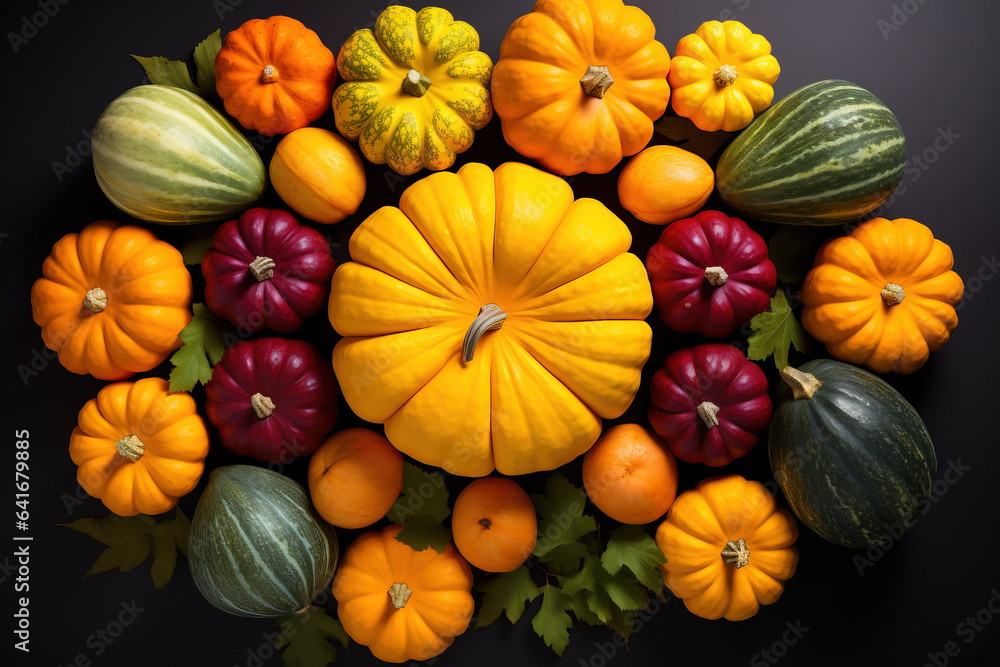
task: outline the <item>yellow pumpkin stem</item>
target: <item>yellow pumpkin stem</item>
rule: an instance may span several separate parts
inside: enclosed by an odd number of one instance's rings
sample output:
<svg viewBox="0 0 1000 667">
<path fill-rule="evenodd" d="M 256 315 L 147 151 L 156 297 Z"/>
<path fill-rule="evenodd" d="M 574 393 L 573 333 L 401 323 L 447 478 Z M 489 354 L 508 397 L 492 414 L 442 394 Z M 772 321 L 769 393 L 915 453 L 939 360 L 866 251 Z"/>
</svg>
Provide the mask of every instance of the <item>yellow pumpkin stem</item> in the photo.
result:
<svg viewBox="0 0 1000 667">
<path fill-rule="evenodd" d="M 403 609 L 412 594 L 412 592 L 405 583 L 393 583 L 388 592 L 389 596 L 393 606 L 396 609 Z"/>
<path fill-rule="evenodd" d="M 732 85 L 738 77 L 738 73 L 735 67 L 727 64 L 726 64 L 719 67 L 713 74 L 713 79 L 718 86 L 725 87 Z"/>
<path fill-rule="evenodd" d="M 136 435 L 132 434 L 122 438 L 116 442 L 115 446 L 119 454 L 131 462 L 135 463 L 144 455 L 145 445 Z"/>
<path fill-rule="evenodd" d="M 717 415 L 720 410 L 718 406 L 711 402 L 706 401 L 697 406 L 697 412 L 700 417 L 708 428 L 710 429 L 719 425 L 719 421 Z"/>
<path fill-rule="evenodd" d="M 793 392 L 793 396 L 795 400 L 812 398 L 815 392 L 823 384 L 811 374 L 802 372 L 790 366 L 786 366 L 780 373 L 782 378 L 791 388 Z"/>
<path fill-rule="evenodd" d="M 82 304 L 85 308 L 95 313 L 99 313 L 105 310 L 108 300 L 106 292 L 101 287 L 95 287 L 86 293 L 85 297 Z"/>
<path fill-rule="evenodd" d="M 260 256 L 256 256 L 254 260 L 248 264 L 248 268 L 257 281 L 260 282 L 272 278 L 276 264 L 272 258 Z"/>
<path fill-rule="evenodd" d="M 704 274 L 707 281 L 713 286 L 717 287 L 725 284 L 728 279 L 728 275 L 721 266 L 714 266 L 710 267 L 707 267 Z"/>
<path fill-rule="evenodd" d="M 726 564 L 735 564 L 738 570 L 739 569 L 749 564 L 750 556 L 750 552 L 746 544 L 745 539 L 741 538 L 734 542 L 731 540 L 727 543 L 721 554 Z"/>
<path fill-rule="evenodd" d="M 490 330 L 499 330 L 508 316 L 497 304 L 487 304 L 482 307 L 479 314 L 468 329 L 463 342 L 463 360 L 466 364 L 473 359 L 476 345 L 483 335 Z"/>
<path fill-rule="evenodd" d="M 401 86 L 404 91 L 417 97 L 421 97 L 428 91 L 431 86 L 431 80 L 416 70 L 412 69 L 407 72 L 402 82 Z"/>
<path fill-rule="evenodd" d="M 888 281 L 885 287 L 881 292 L 881 295 L 883 299 L 888 306 L 892 306 L 897 305 L 903 301 L 905 297 L 905 292 L 902 286 Z"/>
<path fill-rule="evenodd" d="M 270 398 L 265 396 L 258 392 L 251 397 L 251 406 L 260 420 L 270 416 L 274 411 L 276 407 Z"/>
<path fill-rule="evenodd" d="M 585 94 L 600 99 L 602 99 L 614 81 L 607 66 L 596 66 L 590 65 L 580 81 Z"/>
<path fill-rule="evenodd" d="M 269 65 L 265 66 L 262 72 L 260 80 L 261 83 L 274 83 L 278 81 L 279 77 L 277 69 L 273 65 Z"/>
</svg>

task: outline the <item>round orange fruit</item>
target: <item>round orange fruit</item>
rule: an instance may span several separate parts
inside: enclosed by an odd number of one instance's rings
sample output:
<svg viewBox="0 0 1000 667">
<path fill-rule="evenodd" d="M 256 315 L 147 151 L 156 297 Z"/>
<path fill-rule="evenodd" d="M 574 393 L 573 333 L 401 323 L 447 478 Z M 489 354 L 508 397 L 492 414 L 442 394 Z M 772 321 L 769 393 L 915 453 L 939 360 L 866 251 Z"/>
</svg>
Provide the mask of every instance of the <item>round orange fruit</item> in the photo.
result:
<svg viewBox="0 0 1000 667">
<path fill-rule="evenodd" d="M 619 177 L 618 190 L 621 205 L 639 219 L 647 223 L 664 225 L 691 216 L 704 205 L 714 189 L 714 172 L 704 159 L 690 152 L 674 146 L 659 145 L 647 148 L 630 160 Z"/>
<path fill-rule="evenodd" d="M 488 477 L 475 480 L 465 488 L 455 501 L 452 519 L 453 540 L 461 555 L 477 568 L 489 572 L 509 572 L 523 563 L 534 550 L 537 536 L 537 519 L 534 507 L 527 493 L 514 481 L 501 477 Z"/>
</svg>

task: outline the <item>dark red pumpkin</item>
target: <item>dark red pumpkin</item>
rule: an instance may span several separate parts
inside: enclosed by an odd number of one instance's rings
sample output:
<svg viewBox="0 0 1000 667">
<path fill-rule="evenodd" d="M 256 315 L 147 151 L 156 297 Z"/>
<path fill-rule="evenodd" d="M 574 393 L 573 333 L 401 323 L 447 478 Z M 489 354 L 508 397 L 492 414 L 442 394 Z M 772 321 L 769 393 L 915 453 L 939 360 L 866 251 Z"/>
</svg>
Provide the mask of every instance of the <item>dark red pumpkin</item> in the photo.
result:
<svg viewBox="0 0 1000 667">
<path fill-rule="evenodd" d="M 646 266 L 650 276 L 654 300 L 661 318 L 668 327 L 682 333 L 698 332 L 708 337 L 724 337 L 744 324 L 754 315 L 766 310 L 777 279 L 774 264 L 767 259 L 767 248 L 763 239 L 742 221 L 716 211 L 704 211 L 693 217 L 673 223 L 663 233 L 646 257 Z"/>
<path fill-rule="evenodd" d="M 759 433 L 770 421 L 772 410 L 765 374 L 737 348 L 726 344 L 710 343 L 672 353 L 652 378 L 649 420 L 655 432 L 664 439 L 672 453 L 678 458 L 689 463 L 703 463 L 709 466 L 722 466 L 752 450 L 759 437 Z"/>
<path fill-rule="evenodd" d="M 296 457 L 316 451 L 337 420 L 339 391 L 329 358 L 304 341 L 275 338 L 262 338 L 238 343 L 227 350 L 213 370 L 212 378 L 206 386 L 206 411 L 209 419 L 217 428 L 224 445 L 234 453 L 255 457 L 262 461 L 287 463 Z"/>
<path fill-rule="evenodd" d="M 325 237 L 315 229 L 299 224 L 295 217 L 286 211 L 276 209 L 254 208 L 242 214 L 239 219 L 225 223 L 214 233 L 212 246 L 203 257 L 202 269 L 206 282 L 205 300 L 210 309 L 245 330 L 255 332 L 266 328 L 283 334 L 298 329 L 307 317 L 313 315 L 326 305 L 335 264 Z"/>
</svg>

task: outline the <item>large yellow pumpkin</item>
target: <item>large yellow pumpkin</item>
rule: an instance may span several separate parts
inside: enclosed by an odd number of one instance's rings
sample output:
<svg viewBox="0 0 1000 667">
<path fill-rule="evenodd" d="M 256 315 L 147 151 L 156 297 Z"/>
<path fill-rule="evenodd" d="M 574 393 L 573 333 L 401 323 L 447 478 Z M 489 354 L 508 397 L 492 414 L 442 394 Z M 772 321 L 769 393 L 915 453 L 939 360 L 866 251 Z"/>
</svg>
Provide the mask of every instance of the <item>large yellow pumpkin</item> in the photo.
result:
<svg viewBox="0 0 1000 667">
<path fill-rule="evenodd" d="M 651 330 L 643 320 L 653 308 L 650 284 L 640 259 L 628 252 L 632 239 L 626 225 L 596 199 L 575 199 L 565 180 L 520 163 L 506 163 L 493 172 L 486 165 L 469 163 L 456 173 L 435 173 L 406 189 L 398 207 L 383 207 L 362 223 L 350 239 L 351 262 L 340 265 L 334 276 L 329 307 L 330 322 L 344 338 L 334 349 L 333 364 L 345 398 L 356 414 L 371 422 L 384 423 L 386 436 L 398 449 L 420 461 L 464 476 L 485 476 L 495 468 L 508 476 L 556 468 L 588 450 L 601 433 L 601 418 L 618 418 L 632 402 L 650 349 Z"/>
</svg>

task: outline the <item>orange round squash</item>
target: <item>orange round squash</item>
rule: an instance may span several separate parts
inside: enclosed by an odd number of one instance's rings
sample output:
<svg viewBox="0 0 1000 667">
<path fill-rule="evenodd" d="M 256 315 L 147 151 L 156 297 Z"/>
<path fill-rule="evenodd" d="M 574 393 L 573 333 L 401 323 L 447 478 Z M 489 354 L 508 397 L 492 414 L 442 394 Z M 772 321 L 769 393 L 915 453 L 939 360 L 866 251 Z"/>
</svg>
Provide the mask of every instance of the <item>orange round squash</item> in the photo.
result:
<svg viewBox="0 0 1000 667">
<path fill-rule="evenodd" d="M 622 171 L 618 181 L 619 202 L 638 219 L 651 224 L 666 224 L 689 217 L 698 211 L 706 203 L 714 188 L 714 172 L 703 158 L 676 146 L 659 145 L 646 148 L 632 159 Z"/>
<path fill-rule="evenodd" d="M 671 96 L 667 79 L 671 59 L 665 47 L 655 39 L 655 29 L 648 15 L 636 7 L 623 5 L 622 0 L 538 0 L 532 12 L 515 20 L 502 41 L 499 60 L 494 67 L 491 88 L 494 108 L 501 121 L 505 140 L 522 155 L 538 160 L 546 169 L 565 176 L 582 172 L 598 174 L 612 170 L 624 156 L 633 155 L 646 146 L 653 134 L 653 121 L 662 115 Z"/>
<path fill-rule="evenodd" d="M 357 643 L 368 647 L 378 660 L 396 663 L 427 660 L 443 652 L 468 626 L 474 610 L 472 594 L 473 574 L 469 565 L 450 542 L 441 554 L 431 548 L 418 552 L 395 538 L 403 524 L 393 524 L 382 530 L 364 533 L 347 549 L 333 582 L 332 591 L 338 602 L 338 616 L 347 634 Z"/>
<path fill-rule="evenodd" d="M 660 567 L 667 586 L 692 613 L 707 619 L 745 620 L 756 614 L 761 605 L 774 603 L 784 590 L 784 582 L 793 576 L 798 560 L 798 550 L 793 546 L 798 536 L 797 524 L 788 509 L 778 509 L 774 498 L 763 485 L 736 475 L 710 477 L 678 497 L 657 530 L 655 540 L 668 561 Z"/>
<path fill-rule="evenodd" d="M 963 296 L 964 286 L 961 278 L 953 270 L 953 255 L 949 246 L 936 239 L 927 227 L 913 220 L 874 218 L 856 227 L 849 236 L 831 239 L 818 252 L 813 268 L 806 277 L 800 297 L 803 303 L 802 323 L 811 335 L 825 344 L 832 357 L 881 372 L 912 373 L 926 363 L 930 353 L 942 348 L 957 325 L 956 306 Z"/>
<path fill-rule="evenodd" d="M 77 479 L 87 493 L 102 500 L 111 512 L 120 516 L 130 516 L 140 513 L 151 515 L 163 513 L 174 507 L 180 497 L 192 491 L 200 481 L 209 447 L 209 436 L 203 419 L 198 415 L 195 400 L 186 392 L 168 392 L 168 382 L 160 378 L 145 378 L 134 383 L 120 382 L 106 386 L 79 411 L 79 423 L 71 435 L 69 449 L 72 460 L 78 466 Z"/>
<path fill-rule="evenodd" d="M 239 121 L 244 128 L 257 131 L 264 135 L 285 134 L 307 125 L 320 117 L 330 108 L 336 73 L 335 57 L 314 32 L 295 19 L 283 16 L 274 16 L 268 19 L 256 19 L 248 21 L 227 35 L 215 61 L 216 88 L 228 113 Z"/>
<path fill-rule="evenodd" d="M 455 501 L 451 524 L 454 542 L 459 551 L 473 566 L 488 572 L 508 572 L 518 567 L 530 556 L 535 547 L 537 536 L 537 515 L 528 494 L 513 480 L 501 477 L 488 477 L 475 480 L 464 489 Z"/>
<path fill-rule="evenodd" d="M 137 226 L 120 226 L 115 222 L 99 221 L 87 226 L 81 233 L 66 235 L 56 243 L 42 267 L 43 277 L 34 283 L 31 294 L 33 320 L 42 328 L 42 338 L 48 348 L 57 351 L 60 363 L 73 373 L 92 375 L 102 380 L 121 380 L 156 367 L 181 343 L 178 335 L 191 319 L 192 280 L 179 251 L 147 230 Z"/>
<path fill-rule="evenodd" d="M 621 424 L 608 430 L 586 454 L 583 463 L 583 481 L 588 496 L 603 513 L 622 523 L 640 525 L 659 519 L 669 509 L 675 498 L 678 479 L 676 460 L 663 441 L 652 431 L 636 424 Z"/>
<path fill-rule="evenodd" d="M 396 501 L 403 486 L 403 456 L 381 435 L 363 427 L 343 431 L 327 439 L 311 457 L 308 472 L 308 482 L 311 499 L 318 513 L 330 524 L 347 529 L 363 528 L 381 519 Z"/>
</svg>

